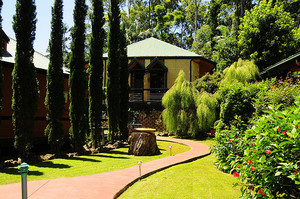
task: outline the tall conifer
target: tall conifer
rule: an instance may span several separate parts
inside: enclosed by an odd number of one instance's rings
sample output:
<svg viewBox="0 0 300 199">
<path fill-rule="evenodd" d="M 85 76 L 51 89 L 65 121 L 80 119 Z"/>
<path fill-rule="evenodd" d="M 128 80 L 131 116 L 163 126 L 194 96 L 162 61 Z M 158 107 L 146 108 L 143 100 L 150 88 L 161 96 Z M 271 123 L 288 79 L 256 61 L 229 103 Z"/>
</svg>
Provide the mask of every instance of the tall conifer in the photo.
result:
<svg viewBox="0 0 300 199">
<path fill-rule="evenodd" d="M 120 137 L 123 141 L 128 139 L 128 126 L 127 128 L 128 120 L 128 109 L 129 91 L 128 78 L 129 74 L 128 67 L 127 47 L 126 36 L 125 25 L 123 24 L 121 29 L 120 40 L 119 47 L 120 45 L 120 116 L 119 123 Z"/>
<path fill-rule="evenodd" d="M 86 95 L 85 97 L 87 86 L 86 75 L 84 67 L 85 65 L 84 53 L 85 43 L 85 19 L 87 11 L 87 7 L 84 0 L 75 0 L 75 6 L 73 15 L 74 21 L 74 26 L 72 29 L 72 36 L 71 51 L 69 67 L 70 67 L 70 75 L 69 79 L 70 93 L 70 108 L 69 106 L 71 125 L 70 130 L 70 134 L 71 140 L 74 150 L 79 151 L 83 150 L 83 147 L 87 130 L 86 120 L 87 116 L 87 111 Z"/>
<path fill-rule="evenodd" d="M 21 157 L 25 157 L 26 152 L 30 149 L 33 136 L 33 132 L 35 116 L 35 112 L 37 111 L 37 104 L 39 95 L 38 92 L 38 84 L 36 76 L 36 70 L 33 61 L 33 53 L 34 55 L 33 43 L 35 38 L 36 22 L 36 8 L 34 0 L 16 0 L 16 13 L 14 16 L 13 28 L 15 32 L 17 43 L 16 47 L 15 62 L 14 68 L 12 74 L 12 81 L 13 95 L 12 100 L 13 118 L 13 122 L 15 134 L 15 148 L 21 153 Z"/>
<path fill-rule="evenodd" d="M 93 147 L 98 147 L 100 142 L 101 134 L 102 105 L 102 98 L 103 98 L 102 94 L 103 74 L 103 56 L 104 35 L 104 31 L 103 26 L 105 21 L 103 11 L 103 5 L 102 1 L 97 0 L 93 0 L 92 3 L 93 8 L 93 12 L 91 18 L 92 24 L 92 28 L 91 45 L 90 54 L 89 77 L 89 122 L 91 133 L 91 138 L 93 143 Z"/>
<path fill-rule="evenodd" d="M 109 139 L 114 140 L 118 134 L 119 130 L 118 125 L 120 114 L 120 77 L 120 52 L 119 48 L 120 28 L 120 19 L 119 0 L 111 0 L 110 10 L 109 17 L 109 23 L 110 31 L 109 29 L 108 48 L 108 63 L 107 70 L 108 74 L 107 83 L 107 104 L 109 120 Z"/>
<path fill-rule="evenodd" d="M 64 112 L 64 105 L 65 101 L 64 96 L 64 91 L 63 64 L 62 40 L 63 38 L 63 21 L 62 23 L 63 15 L 63 5 L 62 0 L 55 0 L 54 5 L 52 8 L 52 20 L 51 25 L 52 29 L 51 34 L 51 38 L 49 43 L 50 51 L 49 59 L 50 59 L 49 65 L 47 73 L 47 91 L 46 95 L 45 104 L 48 109 L 48 114 L 47 116 L 48 124 L 45 130 L 45 134 L 46 134 L 48 138 L 48 142 L 51 146 L 52 150 L 59 151 L 63 143 L 64 132 L 62 128 L 62 124 L 61 120 Z"/>
</svg>

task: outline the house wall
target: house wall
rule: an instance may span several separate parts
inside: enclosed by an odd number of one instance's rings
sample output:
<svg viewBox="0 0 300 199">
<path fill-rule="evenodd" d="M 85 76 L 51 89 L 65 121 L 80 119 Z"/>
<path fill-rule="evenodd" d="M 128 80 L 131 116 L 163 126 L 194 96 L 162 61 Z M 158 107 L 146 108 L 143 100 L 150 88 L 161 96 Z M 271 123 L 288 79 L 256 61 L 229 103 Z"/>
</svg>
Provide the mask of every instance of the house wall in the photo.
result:
<svg viewBox="0 0 300 199">
<path fill-rule="evenodd" d="M 11 107 L 12 101 L 12 76 L 11 76 L 13 68 L 12 64 L 3 63 L 3 69 L 2 67 L 4 83 L 2 91 L 3 93 L 3 102 L 2 100 L 3 108 L 0 114 L 1 119 L 0 130 L 0 139 L 14 138 L 14 134 L 12 120 L 12 114 L 13 112 Z M 46 71 L 37 70 L 37 78 L 39 83 L 39 87 L 40 95 L 38 102 L 38 109 L 36 113 L 36 116 L 34 128 L 34 137 L 37 138 L 45 137 L 44 134 L 44 130 L 47 124 L 46 118 L 47 110 L 44 104 L 46 93 Z M 62 124 L 63 122 L 63 128 L 65 133 L 68 134 L 70 125 L 68 109 L 69 105 L 69 99 L 67 99 L 67 103 L 65 105 L 65 109 Z M 65 92 L 68 92 L 68 77 L 64 77 Z"/>
</svg>

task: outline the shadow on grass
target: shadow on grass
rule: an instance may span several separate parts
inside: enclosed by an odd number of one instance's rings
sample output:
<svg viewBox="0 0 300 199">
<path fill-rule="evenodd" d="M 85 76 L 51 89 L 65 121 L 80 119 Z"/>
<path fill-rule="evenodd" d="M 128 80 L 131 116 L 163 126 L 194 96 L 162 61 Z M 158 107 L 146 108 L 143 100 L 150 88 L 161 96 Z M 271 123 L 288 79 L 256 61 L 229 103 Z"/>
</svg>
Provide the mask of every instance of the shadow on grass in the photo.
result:
<svg viewBox="0 0 300 199">
<path fill-rule="evenodd" d="M 109 155 L 97 154 L 92 156 L 107 158 L 121 159 L 130 159 L 127 157 L 113 156 Z"/>
<path fill-rule="evenodd" d="M 72 167 L 66 164 L 56 164 L 50 161 L 45 161 L 47 162 L 39 162 L 41 163 L 31 164 L 37 167 L 53 168 L 62 169 L 66 168 L 70 168 Z"/>
<path fill-rule="evenodd" d="M 110 151 L 108 152 L 104 153 L 109 155 L 112 154 L 126 155 L 128 155 L 128 152 L 120 151 Z M 101 154 L 102 154 L 102 153 L 101 152 Z"/>
<path fill-rule="evenodd" d="M 67 159 L 72 160 L 85 161 L 96 162 L 102 162 L 99 160 L 97 160 L 89 158 L 81 157 L 70 157 L 68 158 L 66 159 L 69 160 Z"/>
<path fill-rule="evenodd" d="M 14 175 L 19 175 L 21 176 L 19 172 L 18 173 L 18 168 L 8 168 L 0 171 L 2 172 L 0 173 L 4 173 Z M 30 167 L 29 169 L 29 171 L 28 175 L 36 176 L 40 176 L 43 175 L 43 172 L 37 171 L 30 171 Z"/>
</svg>

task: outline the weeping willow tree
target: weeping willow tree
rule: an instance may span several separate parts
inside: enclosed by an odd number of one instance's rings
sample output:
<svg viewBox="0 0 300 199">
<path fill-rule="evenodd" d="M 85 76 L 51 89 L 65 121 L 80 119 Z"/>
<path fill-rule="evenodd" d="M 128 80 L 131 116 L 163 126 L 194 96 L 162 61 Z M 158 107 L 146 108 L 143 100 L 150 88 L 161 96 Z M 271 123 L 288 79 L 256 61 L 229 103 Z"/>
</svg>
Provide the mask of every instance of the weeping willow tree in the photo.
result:
<svg viewBox="0 0 300 199">
<path fill-rule="evenodd" d="M 198 95 L 197 96 L 196 102 L 197 108 L 197 113 L 199 130 L 201 134 L 200 136 L 204 136 L 204 133 L 209 131 L 213 125 L 216 120 L 217 116 L 218 101 L 215 95 L 208 93 L 204 91 Z"/>
<path fill-rule="evenodd" d="M 180 71 L 178 76 L 174 84 L 164 96 L 162 100 L 162 103 L 165 108 L 162 114 L 164 123 L 165 123 L 167 131 L 173 131 L 176 135 L 181 137 L 190 136 L 194 136 L 197 134 L 198 128 L 196 112 L 196 106 L 193 94 L 197 90 L 192 89 L 192 85 L 184 79 L 184 75 L 185 75 L 183 71 Z"/>
<path fill-rule="evenodd" d="M 241 82 L 242 83 L 251 82 L 256 80 L 259 74 L 259 70 L 257 66 L 252 61 L 239 59 L 237 62 L 235 62 L 229 67 L 225 69 L 224 68 L 223 74 L 224 72 L 224 78 L 222 82 L 223 83 L 231 83 L 235 81 Z"/>
</svg>

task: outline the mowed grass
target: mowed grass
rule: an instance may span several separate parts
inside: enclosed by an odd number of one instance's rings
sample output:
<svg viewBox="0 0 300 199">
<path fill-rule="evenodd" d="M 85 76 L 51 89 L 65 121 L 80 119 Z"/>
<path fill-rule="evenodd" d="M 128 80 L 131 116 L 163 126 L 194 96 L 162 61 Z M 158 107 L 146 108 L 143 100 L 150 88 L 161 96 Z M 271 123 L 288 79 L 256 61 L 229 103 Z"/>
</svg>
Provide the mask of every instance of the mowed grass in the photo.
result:
<svg viewBox="0 0 300 199">
<path fill-rule="evenodd" d="M 138 156 L 128 155 L 128 146 L 123 148 L 116 149 L 106 153 L 101 153 L 93 155 L 81 156 L 65 159 L 56 159 L 48 161 L 37 163 L 29 167 L 28 181 L 51 179 L 59 178 L 80 176 L 108 172 L 122 169 L 130 167 L 136 165 L 138 161 L 142 161 L 143 163 L 162 158 L 169 156 L 169 146 L 172 146 L 172 155 L 184 152 L 191 149 L 187 146 L 183 145 L 169 142 L 157 141 L 158 146 L 162 154 L 153 156 Z M 6 184 L 17 183 L 21 181 L 21 178 L 17 167 L 12 168 L 8 168 L 0 171 L 0 185 Z"/>
<path fill-rule="evenodd" d="M 216 160 L 215 154 L 210 155 L 192 162 L 179 165 L 172 167 L 152 175 L 136 183 L 126 191 L 118 198 L 122 199 L 133 198 L 153 199 L 151 198 L 160 199 L 211 199 L 233 199 L 238 198 L 241 194 L 239 187 L 232 188 L 233 184 L 236 180 L 233 176 L 222 172 L 213 165 Z M 198 141 L 198 142 L 211 146 L 214 142 L 211 140 L 204 141 Z"/>
</svg>

